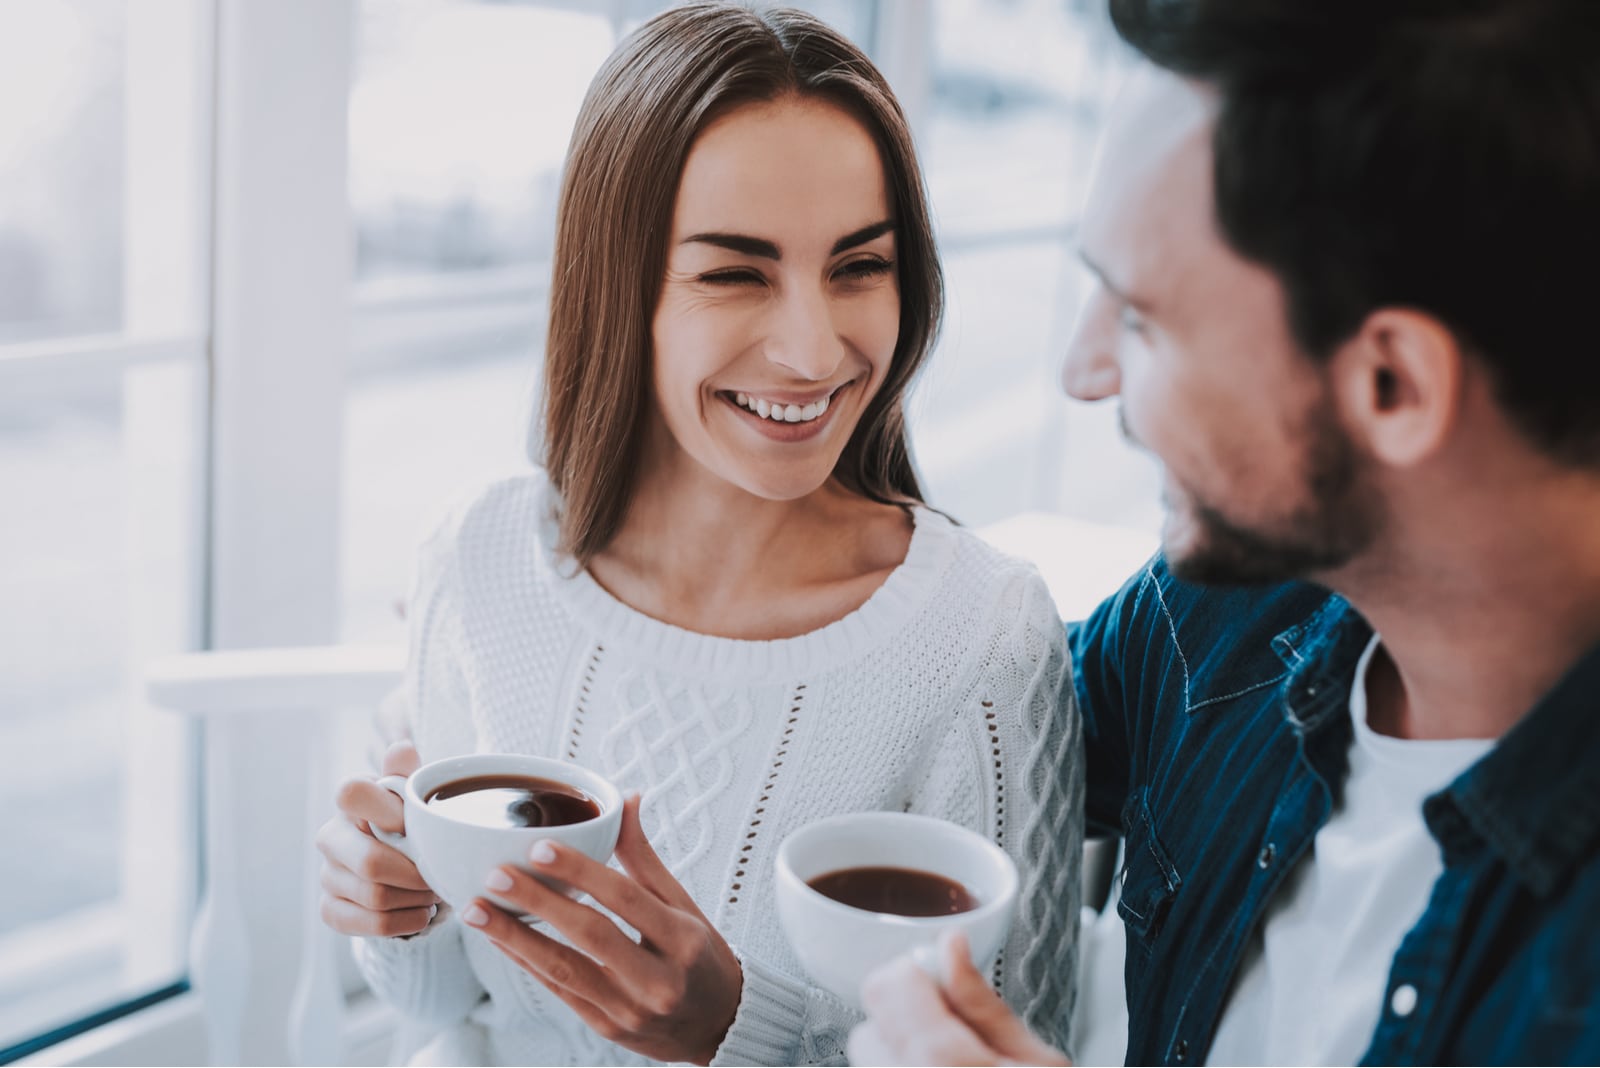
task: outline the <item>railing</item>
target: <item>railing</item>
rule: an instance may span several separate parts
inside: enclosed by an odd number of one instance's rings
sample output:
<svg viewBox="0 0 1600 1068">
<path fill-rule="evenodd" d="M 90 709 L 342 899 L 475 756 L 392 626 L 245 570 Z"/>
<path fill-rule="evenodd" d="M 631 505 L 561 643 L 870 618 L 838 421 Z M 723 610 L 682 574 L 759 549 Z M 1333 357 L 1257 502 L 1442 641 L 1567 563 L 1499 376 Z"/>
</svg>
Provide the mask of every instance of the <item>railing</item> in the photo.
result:
<svg viewBox="0 0 1600 1068">
<path fill-rule="evenodd" d="M 252 1063 L 337 1064 L 344 1060 L 341 1045 L 343 995 L 335 962 L 340 938 L 319 921 L 316 857 L 310 845 L 312 832 L 332 812 L 334 733 L 329 713 L 343 707 L 374 707 L 400 680 L 404 652 L 396 647 L 342 647 L 216 652 L 175 657 L 156 662 L 146 674 L 150 702 L 201 721 L 204 735 L 205 890 L 191 942 L 192 979 L 203 1000 L 211 1064 Z"/>
</svg>

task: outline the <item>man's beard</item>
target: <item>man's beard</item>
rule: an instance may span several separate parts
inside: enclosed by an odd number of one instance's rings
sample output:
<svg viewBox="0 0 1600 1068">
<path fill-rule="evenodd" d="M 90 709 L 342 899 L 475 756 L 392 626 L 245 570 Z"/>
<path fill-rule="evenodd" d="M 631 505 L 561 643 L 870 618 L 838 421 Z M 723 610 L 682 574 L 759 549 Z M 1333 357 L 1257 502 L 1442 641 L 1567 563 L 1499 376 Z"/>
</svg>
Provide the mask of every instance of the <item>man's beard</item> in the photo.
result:
<svg viewBox="0 0 1600 1068">
<path fill-rule="evenodd" d="M 1184 581 L 1217 585 L 1272 584 L 1335 571 L 1370 546 L 1379 528 L 1381 511 L 1362 475 L 1360 460 L 1350 440 L 1325 407 L 1311 408 L 1303 457 L 1302 500 L 1270 528 L 1241 526 L 1216 508 L 1197 499 L 1190 501 L 1191 519 L 1196 528 L 1189 547 L 1175 555 L 1168 549 L 1168 564 L 1173 574 Z"/>
</svg>

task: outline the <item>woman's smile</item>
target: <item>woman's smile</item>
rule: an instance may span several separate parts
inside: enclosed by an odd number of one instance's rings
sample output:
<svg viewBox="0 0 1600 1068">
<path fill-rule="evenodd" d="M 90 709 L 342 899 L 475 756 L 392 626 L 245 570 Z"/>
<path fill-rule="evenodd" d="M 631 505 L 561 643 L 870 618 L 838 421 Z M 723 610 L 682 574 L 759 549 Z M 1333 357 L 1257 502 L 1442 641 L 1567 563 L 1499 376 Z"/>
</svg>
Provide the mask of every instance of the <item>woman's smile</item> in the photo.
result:
<svg viewBox="0 0 1600 1068">
<path fill-rule="evenodd" d="M 831 422 L 830 414 L 837 409 L 837 399 L 857 382 L 853 379 L 830 392 L 805 395 L 781 391 L 760 393 L 723 390 L 714 394 L 740 421 L 769 440 L 786 443 L 804 442 L 817 438 Z"/>
</svg>

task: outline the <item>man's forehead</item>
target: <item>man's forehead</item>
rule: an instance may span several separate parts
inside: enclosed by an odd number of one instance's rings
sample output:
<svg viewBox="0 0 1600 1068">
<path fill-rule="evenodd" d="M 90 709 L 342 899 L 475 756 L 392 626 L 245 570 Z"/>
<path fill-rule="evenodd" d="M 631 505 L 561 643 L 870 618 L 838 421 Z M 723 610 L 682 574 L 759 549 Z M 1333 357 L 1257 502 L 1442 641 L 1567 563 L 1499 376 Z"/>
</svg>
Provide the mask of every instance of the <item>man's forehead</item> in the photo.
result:
<svg viewBox="0 0 1600 1068">
<path fill-rule="evenodd" d="M 1214 90 L 1145 64 L 1133 74 L 1113 107 L 1099 148 L 1085 208 L 1083 228 L 1085 250 L 1093 257 L 1107 241 L 1134 238 L 1155 228 L 1166 231 L 1175 226 L 1209 225 L 1211 138 L 1217 103 Z"/>
</svg>

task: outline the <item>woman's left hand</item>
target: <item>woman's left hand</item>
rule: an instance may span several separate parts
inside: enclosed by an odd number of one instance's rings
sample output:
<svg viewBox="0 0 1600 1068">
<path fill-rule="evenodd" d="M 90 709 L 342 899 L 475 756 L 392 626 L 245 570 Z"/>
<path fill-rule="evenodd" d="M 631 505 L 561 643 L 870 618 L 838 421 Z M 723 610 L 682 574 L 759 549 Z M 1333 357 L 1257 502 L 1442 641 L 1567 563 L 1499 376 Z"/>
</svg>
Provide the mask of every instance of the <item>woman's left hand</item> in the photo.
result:
<svg viewBox="0 0 1600 1068">
<path fill-rule="evenodd" d="M 640 933 L 637 943 L 604 914 L 553 890 L 517 868 L 497 868 L 485 890 L 559 930 L 573 945 L 558 942 L 481 897 L 461 915 L 464 922 L 485 932 L 497 947 L 563 1001 L 601 1036 L 655 1060 L 709 1063 L 734 1020 L 742 992 L 742 971 L 735 954 L 654 852 L 644 833 L 639 818 L 639 795 L 627 798 L 615 853 L 626 875 L 557 843 L 542 840 L 532 848 L 528 866 L 584 892 Z"/>
</svg>

